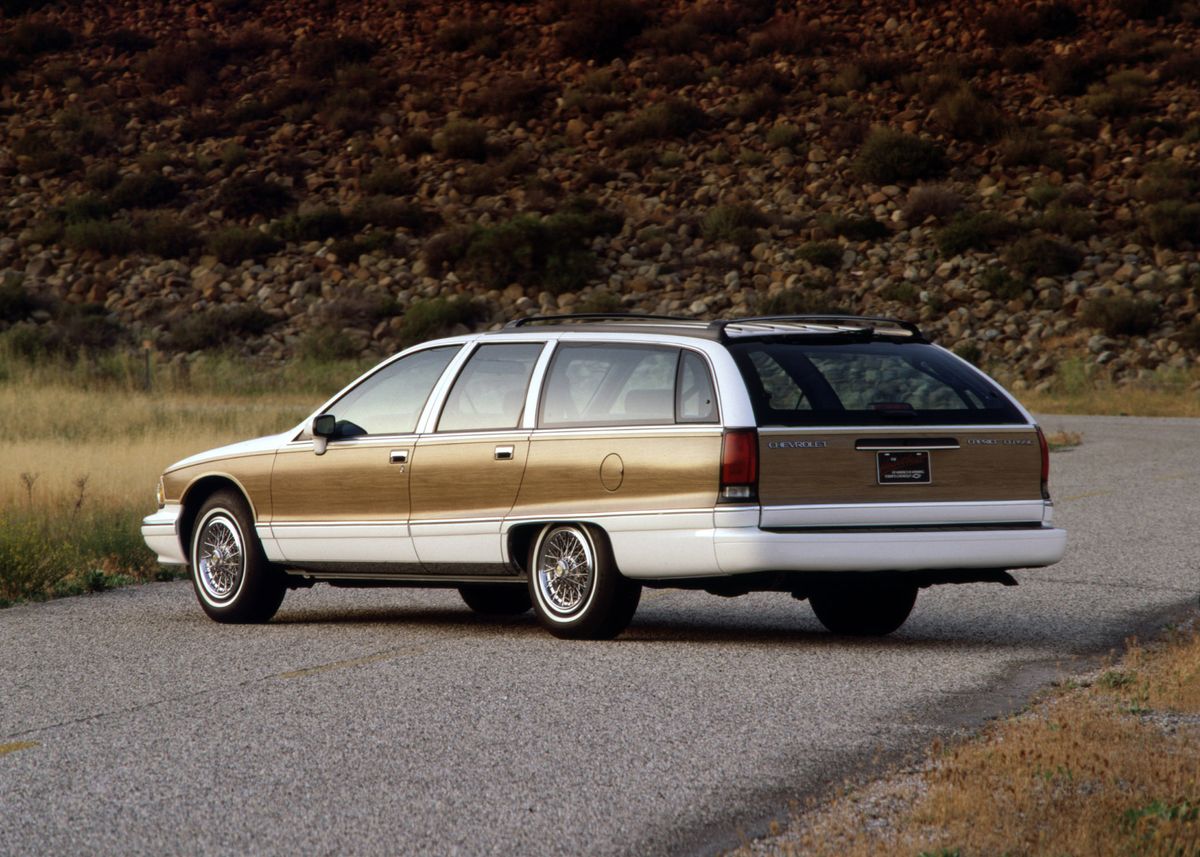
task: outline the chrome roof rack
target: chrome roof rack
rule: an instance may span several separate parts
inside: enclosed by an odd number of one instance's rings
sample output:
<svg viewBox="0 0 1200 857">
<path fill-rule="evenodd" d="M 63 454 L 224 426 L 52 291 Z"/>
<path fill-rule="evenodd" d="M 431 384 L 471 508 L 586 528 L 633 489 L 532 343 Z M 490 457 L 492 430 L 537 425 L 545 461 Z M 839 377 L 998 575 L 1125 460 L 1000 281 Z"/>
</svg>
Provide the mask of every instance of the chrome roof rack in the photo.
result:
<svg viewBox="0 0 1200 857">
<path fill-rule="evenodd" d="M 919 342 L 927 341 L 922 332 L 915 324 L 894 318 L 882 317 L 827 314 L 803 314 L 799 315 L 777 315 L 714 320 L 708 324 L 723 339 L 782 334 L 805 334 L 826 335 L 857 334 L 867 336 L 901 337 Z"/>
<path fill-rule="evenodd" d="M 669 323 L 696 326 L 704 326 L 710 323 L 701 320 L 676 316 L 632 313 L 612 313 L 594 312 L 592 313 L 575 313 L 547 315 L 534 315 L 512 320 L 506 324 L 504 328 L 517 328 L 533 324 L 570 322 L 568 323 L 585 322 L 648 323 Z"/>
</svg>

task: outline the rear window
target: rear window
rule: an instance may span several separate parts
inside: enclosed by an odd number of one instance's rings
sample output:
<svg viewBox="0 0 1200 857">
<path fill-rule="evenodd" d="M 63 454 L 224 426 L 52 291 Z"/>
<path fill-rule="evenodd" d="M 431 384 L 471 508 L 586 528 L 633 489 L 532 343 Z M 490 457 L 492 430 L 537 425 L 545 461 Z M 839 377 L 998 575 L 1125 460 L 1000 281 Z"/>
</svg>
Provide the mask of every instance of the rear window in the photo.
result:
<svg viewBox="0 0 1200 857">
<path fill-rule="evenodd" d="M 729 347 L 747 384 L 759 426 L 820 426 L 982 424 L 1017 424 L 1025 422 L 1020 413 L 993 383 L 933 346 L 922 343 L 865 342 L 855 343 L 807 343 L 793 339 L 734 343 Z"/>
</svg>

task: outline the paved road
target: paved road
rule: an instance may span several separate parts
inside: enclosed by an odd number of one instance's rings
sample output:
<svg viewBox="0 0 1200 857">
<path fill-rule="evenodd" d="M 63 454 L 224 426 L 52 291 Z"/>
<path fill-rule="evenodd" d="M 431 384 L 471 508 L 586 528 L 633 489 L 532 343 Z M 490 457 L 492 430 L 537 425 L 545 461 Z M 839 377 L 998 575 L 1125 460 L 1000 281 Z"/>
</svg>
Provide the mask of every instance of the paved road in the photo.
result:
<svg viewBox="0 0 1200 857">
<path fill-rule="evenodd" d="M 1042 681 L 1197 601 L 1200 560 L 1200 424 L 1195 421 L 1051 417 L 1045 426 L 1083 431 L 1084 446 L 1053 458 L 1059 520 L 1072 531 L 1068 559 L 1051 569 L 1018 573 L 1020 588 L 974 585 L 926 590 L 907 626 L 887 640 L 864 642 L 824 634 L 806 604 L 767 594 L 727 600 L 696 593 L 650 592 L 628 633 L 614 643 L 564 643 L 541 633 L 529 619 L 507 624 L 477 619 L 448 592 L 312 590 L 290 594 L 276 622 L 256 628 L 221 627 L 204 619 L 186 583 L 159 584 L 0 611 L 0 854 L 667 854 L 709 852 L 755 830 L 789 801 L 957 726 L 1002 710 Z"/>
</svg>

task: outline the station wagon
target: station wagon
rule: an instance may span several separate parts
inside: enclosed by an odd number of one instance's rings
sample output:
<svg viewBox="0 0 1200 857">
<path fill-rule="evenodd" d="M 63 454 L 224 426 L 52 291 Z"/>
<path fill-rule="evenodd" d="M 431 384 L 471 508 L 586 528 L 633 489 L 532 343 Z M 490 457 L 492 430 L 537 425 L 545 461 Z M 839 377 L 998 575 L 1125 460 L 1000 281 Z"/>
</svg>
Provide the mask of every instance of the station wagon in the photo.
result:
<svg viewBox="0 0 1200 857">
<path fill-rule="evenodd" d="M 680 587 L 729 596 L 768 590 L 808 600 L 821 623 L 836 634 L 889 634 L 907 620 L 920 588 L 947 583 L 1015 583 L 1011 569 L 1052 565 L 1065 553 L 1065 532 L 1053 526 L 1046 439 L 1030 413 L 982 371 L 926 339 L 916 326 L 898 320 L 850 316 L 791 316 L 702 321 L 662 317 L 593 315 L 525 317 L 502 329 L 423 343 L 382 362 L 286 432 L 198 454 L 168 467 L 159 483 L 159 510 L 144 520 L 143 535 L 162 563 L 188 565 L 200 606 L 217 622 L 262 622 L 274 616 L 288 589 L 313 585 L 455 587 L 468 607 L 481 613 L 518 615 L 532 609 L 541 625 L 560 637 L 612 638 L 630 624 L 644 587 Z"/>
</svg>

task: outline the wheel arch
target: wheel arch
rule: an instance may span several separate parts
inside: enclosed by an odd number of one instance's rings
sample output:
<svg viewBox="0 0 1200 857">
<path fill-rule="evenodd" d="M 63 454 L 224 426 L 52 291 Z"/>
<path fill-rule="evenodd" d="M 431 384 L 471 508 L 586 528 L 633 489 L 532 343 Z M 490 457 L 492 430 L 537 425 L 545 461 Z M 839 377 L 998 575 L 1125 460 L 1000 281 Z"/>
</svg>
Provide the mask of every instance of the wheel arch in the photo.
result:
<svg viewBox="0 0 1200 857">
<path fill-rule="evenodd" d="M 604 527 L 592 519 L 584 518 L 549 518 L 544 520 L 525 522 L 513 525 L 507 532 L 506 543 L 509 564 L 525 574 L 529 571 L 529 554 L 539 535 L 547 527 L 571 525 L 583 527 L 589 531 L 594 539 L 602 539 L 612 561 L 619 571 L 611 537 Z"/>
<path fill-rule="evenodd" d="M 257 521 L 256 509 L 248 493 L 238 480 L 227 474 L 205 474 L 189 484 L 182 497 L 182 512 L 179 523 L 179 534 L 186 556 L 190 556 L 190 547 L 195 522 L 201 508 L 207 499 L 220 490 L 231 489 L 241 496 L 249 509 L 253 520 Z"/>
</svg>

